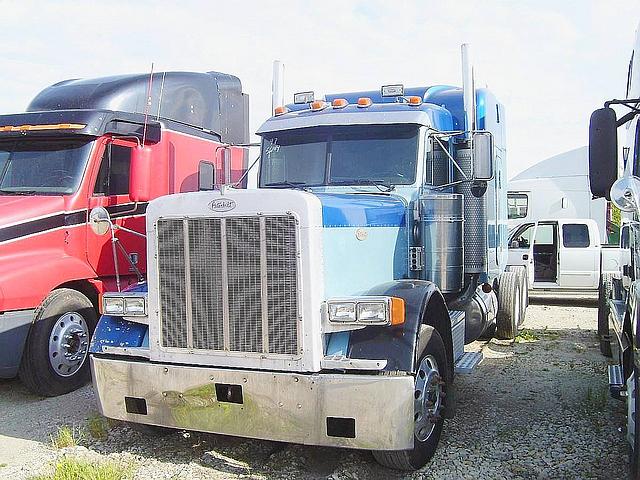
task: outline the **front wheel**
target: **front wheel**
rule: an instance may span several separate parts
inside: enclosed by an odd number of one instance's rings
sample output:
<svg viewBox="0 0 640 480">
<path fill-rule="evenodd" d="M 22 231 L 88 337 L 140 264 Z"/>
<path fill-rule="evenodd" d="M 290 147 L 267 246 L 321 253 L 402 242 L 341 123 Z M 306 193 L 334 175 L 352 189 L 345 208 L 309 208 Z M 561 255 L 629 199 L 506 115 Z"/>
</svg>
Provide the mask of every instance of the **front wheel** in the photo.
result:
<svg viewBox="0 0 640 480">
<path fill-rule="evenodd" d="M 19 371 L 20 378 L 26 387 L 34 393 L 44 396 L 56 396 L 73 391 L 90 381 L 90 372 L 88 359 L 89 341 L 97 322 L 97 314 L 90 300 L 85 295 L 75 290 L 62 288 L 53 291 L 36 310 L 33 324 L 26 343 Z"/>
<path fill-rule="evenodd" d="M 448 388 L 453 380 L 448 364 L 445 345 L 440 335 L 432 326 L 422 325 L 418 339 L 418 347 L 417 351 L 422 352 L 418 358 L 418 366 L 415 378 L 414 399 L 414 446 L 412 450 L 394 451 L 372 451 L 373 455 L 377 462 L 387 467 L 398 470 L 411 471 L 423 467 L 432 457 L 435 452 L 442 432 L 444 420 L 442 415 L 445 408 Z"/>
<path fill-rule="evenodd" d="M 518 334 L 518 327 L 521 323 L 520 317 L 522 312 L 521 305 L 522 296 L 521 293 L 520 280 L 516 272 L 507 271 L 502 273 L 498 278 L 498 311 L 496 317 L 496 337 L 505 340 L 509 339 L 513 340 Z"/>
</svg>

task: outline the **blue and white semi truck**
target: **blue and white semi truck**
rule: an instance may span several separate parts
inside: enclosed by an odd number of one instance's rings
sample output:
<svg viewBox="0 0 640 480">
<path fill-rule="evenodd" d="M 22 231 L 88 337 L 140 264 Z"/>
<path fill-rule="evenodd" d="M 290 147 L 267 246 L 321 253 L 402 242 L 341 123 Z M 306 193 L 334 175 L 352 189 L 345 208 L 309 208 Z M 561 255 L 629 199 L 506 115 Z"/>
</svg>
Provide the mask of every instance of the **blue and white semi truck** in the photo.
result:
<svg viewBox="0 0 640 480">
<path fill-rule="evenodd" d="M 464 352 L 464 345 L 496 330 L 499 336 L 513 339 L 524 312 L 522 271 L 507 271 L 506 151 L 503 107 L 488 89 L 474 89 L 463 46 L 463 88 L 441 85 L 412 89 L 390 84 L 379 91 L 334 94 L 315 101 L 311 92 L 296 95 L 296 104 L 279 107 L 257 132 L 262 137 L 258 189 L 244 191 L 225 184 L 218 189 L 164 197 L 150 202 L 147 212 L 148 282 L 127 292 L 104 295 L 102 316 L 92 342 L 91 367 L 102 413 L 107 417 L 145 424 L 271 440 L 372 450 L 379 463 L 407 471 L 425 466 L 436 449 L 444 421 L 455 413 L 454 373 L 469 371 L 481 358 L 479 353 Z"/>
</svg>

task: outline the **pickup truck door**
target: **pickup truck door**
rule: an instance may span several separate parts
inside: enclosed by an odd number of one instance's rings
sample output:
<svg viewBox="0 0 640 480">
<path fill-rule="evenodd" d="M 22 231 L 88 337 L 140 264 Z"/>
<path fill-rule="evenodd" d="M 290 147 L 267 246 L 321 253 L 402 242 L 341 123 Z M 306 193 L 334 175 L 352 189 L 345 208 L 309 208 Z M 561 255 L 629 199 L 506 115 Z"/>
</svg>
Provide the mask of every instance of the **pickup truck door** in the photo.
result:
<svg viewBox="0 0 640 480">
<path fill-rule="evenodd" d="M 559 284 L 561 288 L 578 288 L 597 289 L 599 279 L 600 247 L 600 240 L 587 223 L 571 222 L 561 224 L 559 234 Z"/>
<path fill-rule="evenodd" d="M 526 265 L 531 257 L 530 247 L 532 244 L 535 223 L 526 223 L 515 228 L 509 238 L 508 265 Z"/>
</svg>

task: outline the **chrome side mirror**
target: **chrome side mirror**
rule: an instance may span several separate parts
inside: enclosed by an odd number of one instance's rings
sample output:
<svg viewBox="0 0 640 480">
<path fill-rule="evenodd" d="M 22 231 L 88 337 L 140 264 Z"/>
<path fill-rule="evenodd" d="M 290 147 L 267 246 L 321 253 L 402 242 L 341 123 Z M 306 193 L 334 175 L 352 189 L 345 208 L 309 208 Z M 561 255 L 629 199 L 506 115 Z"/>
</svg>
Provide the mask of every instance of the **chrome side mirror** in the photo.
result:
<svg viewBox="0 0 640 480">
<path fill-rule="evenodd" d="M 488 181 L 492 179 L 494 174 L 493 167 L 493 139 L 491 134 L 487 132 L 476 132 L 473 136 L 473 181 Z"/>
<path fill-rule="evenodd" d="M 631 175 L 626 175 L 615 181 L 611 187 L 610 194 L 611 201 L 622 211 L 629 212 L 637 212 L 640 204 L 640 179 Z"/>
<path fill-rule="evenodd" d="M 105 234 L 110 231 L 112 223 L 108 212 L 105 207 L 100 206 L 92 209 L 89 215 L 89 224 L 93 232 L 97 235 L 101 236 Z"/>
</svg>

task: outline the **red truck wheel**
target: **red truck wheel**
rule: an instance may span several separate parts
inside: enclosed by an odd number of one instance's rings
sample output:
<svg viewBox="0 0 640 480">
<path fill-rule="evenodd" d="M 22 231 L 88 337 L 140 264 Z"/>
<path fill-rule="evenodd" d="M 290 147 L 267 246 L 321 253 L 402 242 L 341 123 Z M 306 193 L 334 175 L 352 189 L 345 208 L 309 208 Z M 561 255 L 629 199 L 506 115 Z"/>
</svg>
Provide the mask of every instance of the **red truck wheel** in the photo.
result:
<svg viewBox="0 0 640 480">
<path fill-rule="evenodd" d="M 91 379 L 88 359 L 89 341 L 97 322 L 97 314 L 90 300 L 85 295 L 75 290 L 62 288 L 52 291 L 35 312 L 34 321 L 26 343 L 19 371 L 19 377 L 28 389 L 37 394 L 44 396 L 55 396 L 70 392 L 87 383 Z"/>
</svg>

